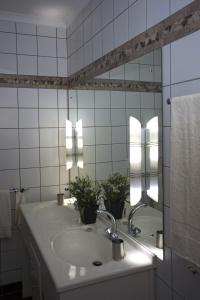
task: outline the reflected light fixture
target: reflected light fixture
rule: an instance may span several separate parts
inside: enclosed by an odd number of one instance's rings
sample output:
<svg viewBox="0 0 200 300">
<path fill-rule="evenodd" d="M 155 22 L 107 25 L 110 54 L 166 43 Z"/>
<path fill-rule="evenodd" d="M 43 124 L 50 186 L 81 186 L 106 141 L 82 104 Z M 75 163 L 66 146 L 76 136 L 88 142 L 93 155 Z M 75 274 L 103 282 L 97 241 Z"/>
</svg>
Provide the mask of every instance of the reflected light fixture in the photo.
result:
<svg viewBox="0 0 200 300">
<path fill-rule="evenodd" d="M 66 121 L 66 169 L 69 170 L 71 169 L 74 163 L 76 163 L 79 168 L 83 168 L 83 137 L 82 120 L 77 121 L 76 124 L 75 130 L 73 130 L 72 123 L 71 121 L 67 120 Z"/>
</svg>

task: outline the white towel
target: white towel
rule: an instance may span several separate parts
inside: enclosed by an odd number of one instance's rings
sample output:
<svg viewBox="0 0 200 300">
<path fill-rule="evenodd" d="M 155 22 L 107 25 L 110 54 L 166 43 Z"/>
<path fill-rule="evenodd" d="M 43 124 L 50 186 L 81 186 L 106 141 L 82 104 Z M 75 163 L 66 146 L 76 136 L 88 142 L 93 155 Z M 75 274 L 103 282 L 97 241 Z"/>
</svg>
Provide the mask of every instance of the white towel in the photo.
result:
<svg viewBox="0 0 200 300">
<path fill-rule="evenodd" d="M 11 210 L 10 195 L 9 191 L 0 190 L 0 238 L 11 238 Z"/>
<path fill-rule="evenodd" d="M 20 205 L 26 202 L 24 192 L 16 192 L 16 204 L 15 219 L 15 223 L 16 225 L 20 225 L 21 223 L 21 216 Z"/>
<path fill-rule="evenodd" d="M 177 254 L 200 266 L 200 94 L 195 95 L 172 98 L 171 110 L 172 112 L 171 121 L 171 150 L 170 199 L 170 215 L 171 241 L 171 245 Z"/>
</svg>

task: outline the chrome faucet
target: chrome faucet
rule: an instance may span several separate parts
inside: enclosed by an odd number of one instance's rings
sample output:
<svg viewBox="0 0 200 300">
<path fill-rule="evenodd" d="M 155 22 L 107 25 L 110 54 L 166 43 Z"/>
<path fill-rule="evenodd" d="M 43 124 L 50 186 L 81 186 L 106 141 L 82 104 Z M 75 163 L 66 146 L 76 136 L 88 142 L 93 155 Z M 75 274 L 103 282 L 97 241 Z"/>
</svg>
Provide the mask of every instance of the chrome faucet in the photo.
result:
<svg viewBox="0 0 200 300">
<path fill-rule="evenodd" d="M 117 226 L 116 221 L 113 215 L 107 211 L 102 209 L 98 209 L 97 212 L 97 214 L 102 215 L 103 215 L 103 214 L 107 216 L 111 219 L 112 225 L 111 227 L 106 228 L 105 233 L 106 231 L 106 234 L 110 240 L 114 240 L 118 238 L 117 231 Z"/>
<path fill-rule="evenodd" d="M 129 214 L 128 221 L 128 233 L 133 236 L 136 237 L 140 232 L 141 234 L 141 229 L 133 225 L 133 217 L 138 210 L 143 207 L 146 207 L 147 205 L 147 203 L 140 201 L 134 206 L 133 207 Z"/>
</svg>

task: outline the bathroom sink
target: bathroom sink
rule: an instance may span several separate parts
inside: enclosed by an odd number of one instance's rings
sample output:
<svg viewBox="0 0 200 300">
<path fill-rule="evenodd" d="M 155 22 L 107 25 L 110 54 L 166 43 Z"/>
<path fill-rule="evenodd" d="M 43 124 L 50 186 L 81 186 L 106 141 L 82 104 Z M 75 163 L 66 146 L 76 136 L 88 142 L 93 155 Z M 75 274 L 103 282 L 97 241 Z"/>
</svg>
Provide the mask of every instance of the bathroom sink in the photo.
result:
<svg viewBox="0 0 200 300">
<path fill-rule="evenodd" d="M 134 220 L 133 224 L 141 229 L 141 236 L 155 236 L 157 230 L 162 230 L 162 219 L 158 216 L 136 216 L 134 219 Z"/>
<path fill-rule="evenodd" d="M 51 247 L 56 256 L 66 262 L 72 265 L 82 267 L 88 267 L 94 265 L 100 265 L 105 264 L 112 260 L 112 247 L 111 243 L 102 233 L 98 233 L 96 230 L 91 227 L 85 227 L 87 228 L 76 229 L 63 232 L 57 235 L 52 239 L 51 243 Z"/>
<path fill-rule="evenodd" d="M 34 210 L 34 216 L 37 220 L 39 222 L 41 221 L 50 224 L 50 223 L 60 225 L 67 225 L 76 224 L 77 222 L 77 215 L 75 211 L 71 208 L 64 206 L 58 206 L 57 204 L 53 203 L 51 205 L 39 207 L 38 209 Z"/>
</svg>

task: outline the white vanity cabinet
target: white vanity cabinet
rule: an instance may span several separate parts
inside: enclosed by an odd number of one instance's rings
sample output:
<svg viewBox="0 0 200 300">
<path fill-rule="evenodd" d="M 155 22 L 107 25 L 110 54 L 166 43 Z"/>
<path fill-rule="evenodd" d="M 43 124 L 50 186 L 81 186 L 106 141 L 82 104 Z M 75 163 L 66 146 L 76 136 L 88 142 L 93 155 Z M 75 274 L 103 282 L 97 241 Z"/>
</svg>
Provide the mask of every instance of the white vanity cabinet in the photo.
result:
<svg viewBox="0 0 200 300">
<path fill-rule="evenodd" d="M 86 275 L 71 278 L 69 274 L 70 272 L 70 265 L 67 263 L 58 259 L 52 251 L 50 242 L 46 243 L 55 233 L 55 228 L 46 226 L 38 226 L 34 227 L 35 218 L 29 219 L 30 214 L 26 214 L 24 208 L 21 229 L 22 235 L 26 245 L 28 258 L 25 259 L 23 287 L 27 292 L 29 286 L 31 287 L 29 295 L 27 293 L 23 296 L 33 296 L 33 300 L 110 300 L 121 300 L 124 298 L 127 300 L 154 300 L 154 267 L 148 254 L 136 246 L 133 246 L 133 254 L 132 251 L 129 261 L 127 256 L 124 260 L 119 262 L 113 261 L 109 264 L 98 267 L 85 268 Z M 75 273 L 80 273 L 81 267 L 74 267 Z M 27 261 L 29 265 L 27 269 Z M 132 249 L 131 245 L 128 246 Z"/>
</svg>

